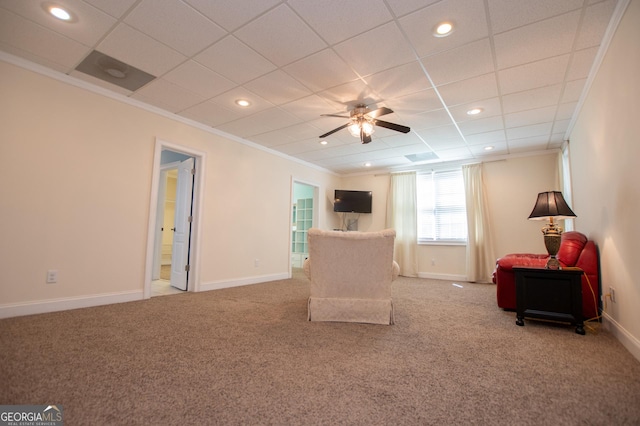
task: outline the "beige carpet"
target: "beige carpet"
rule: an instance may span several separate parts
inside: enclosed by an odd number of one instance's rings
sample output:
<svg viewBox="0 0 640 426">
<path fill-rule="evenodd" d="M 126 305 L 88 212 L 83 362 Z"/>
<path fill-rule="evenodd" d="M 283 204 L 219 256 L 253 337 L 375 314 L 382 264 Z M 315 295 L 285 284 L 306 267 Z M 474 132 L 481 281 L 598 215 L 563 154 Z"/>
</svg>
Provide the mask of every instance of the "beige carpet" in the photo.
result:
<svg viewBox="0 0 640 426">
<path fill-rule="evenodd" d="M 145 425 L 260 424 L 447 425 L 451 424 L 506 425 L 640 425 L 640 364 L 608 332 L 574 334 L 573 327 L 526 320 L 526 327 L 515 326 L 515 314 L 496 308 L 494 285 L 464 284 L 462 289 L 444 281 L 401 278 L 393 286 L 396 326 L 335 323 L 311 323 L 306 320 L 307 281 L 297 273 L 295 279 L 195 294 L 189 293 L 115 305 L 0 320 L 0 404 L 58 404 L 63 407 L 66 425 Z"/>
</svg>

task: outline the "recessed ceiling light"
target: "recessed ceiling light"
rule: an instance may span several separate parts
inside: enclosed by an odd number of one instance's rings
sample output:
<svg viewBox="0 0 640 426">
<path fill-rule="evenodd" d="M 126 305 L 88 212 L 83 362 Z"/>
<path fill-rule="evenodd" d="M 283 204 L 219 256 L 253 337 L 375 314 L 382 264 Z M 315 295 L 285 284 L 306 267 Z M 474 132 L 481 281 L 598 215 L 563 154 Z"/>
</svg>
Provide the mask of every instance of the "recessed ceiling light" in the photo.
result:
<svg viewBox="0 0 640 426">
<path fill-rule="evenodd" d="M 494 146 L 486 146 L 484 149 L 484 150 L 489 151 L 494 149 Z"/>
<path fill-rule="evenodd" d="M 483 108 L 474 108 L 467 111 L 468 116 L 469 115 L 476 115 L 481 113 L 482 111 L 483 113 Z"/>
<path fill-rule="evenodd" d="M 243 99 L 237 99 L 235 103 L 240 106 L 243 107 L 248 107 L 250 104 L 251 103 L 247 100 Z"/>
<path fill-rule="evenodd" d="M 363 164 L 365 165 L 363 166 L 367 167 L 371 167 L 372 165 L 372 163 L 368 162 Z"/>
<path fill-rule="evenodd" d="M 452 22 L 442 22 L 438 24 L 437 24 L 434 30 L 434 36 L 439 37 L 445 37 L 449 35 L 453 32 L 454 27 Z"/>
<path fill-rule="evenodd" d="M 71 21 L 72 19 L 72 15 L 66 10 L 58 6 L 50 6 L 48 9 L 49 13 L 55 17 L 61 20 L 66 21 Z"/>
<path fill-rule="evenodd" d="M 325 140 L 323 140 L 319 142 L 321 143 L 319 144 L 323 145 L 327 145 L 329 143 Z"/>
</svg>

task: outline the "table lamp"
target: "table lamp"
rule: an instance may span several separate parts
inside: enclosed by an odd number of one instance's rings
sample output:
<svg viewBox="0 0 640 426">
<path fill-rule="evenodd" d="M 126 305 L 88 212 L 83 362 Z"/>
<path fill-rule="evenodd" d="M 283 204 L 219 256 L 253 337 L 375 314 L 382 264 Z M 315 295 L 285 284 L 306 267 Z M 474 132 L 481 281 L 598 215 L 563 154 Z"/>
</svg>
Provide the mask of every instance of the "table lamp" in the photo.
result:
<svg viewBox="0 0 640 426">
<path fill-rule="evenodd" d="M 548 269 L 559 269 L 562 267 L 556 257 L 560 247 L 561 241 L 562 228 L 558 226 L 554 223 L 554 219 L 563 219 L 577 217 L 567 204 L 561 192 L 557 191 L 539 192 L 536 203 L 529 217 L 532 220 L 544 220 L 549 217 L 549 223 L 541 229 L 544 236 L 544 243 L 550 257 L 545 266 Z"/>
</svg>

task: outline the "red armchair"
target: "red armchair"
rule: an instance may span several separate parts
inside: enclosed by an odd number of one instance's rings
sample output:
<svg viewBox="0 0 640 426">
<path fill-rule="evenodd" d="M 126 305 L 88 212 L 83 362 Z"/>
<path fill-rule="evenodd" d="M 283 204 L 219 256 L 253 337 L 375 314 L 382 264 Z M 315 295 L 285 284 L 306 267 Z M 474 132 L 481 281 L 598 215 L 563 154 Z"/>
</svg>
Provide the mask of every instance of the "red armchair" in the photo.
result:
<svg viewBox="0 0 640 426">
<path fill-rule="evenodd" d="M 578 267 L 584 271 L 582 279 L 583 315 L 585 320 L 598 316 L 598 302 L 600 298 L 599 265 L 598 249 L 595 243 L 587 239 L 585 235 L 575 231 L 562 233 L 562 241 L 557 257 L 563 267 Z M 549 256 L 545 254 L 509 254 L 497 260 L 493 276 L 493 281 L 497 286 L 497 302 L 499 307 L 509 310 L 516 310 L 515 274 L 512 269 L 514 266 L 535 267 L 544 267 Z"/>
</svg>

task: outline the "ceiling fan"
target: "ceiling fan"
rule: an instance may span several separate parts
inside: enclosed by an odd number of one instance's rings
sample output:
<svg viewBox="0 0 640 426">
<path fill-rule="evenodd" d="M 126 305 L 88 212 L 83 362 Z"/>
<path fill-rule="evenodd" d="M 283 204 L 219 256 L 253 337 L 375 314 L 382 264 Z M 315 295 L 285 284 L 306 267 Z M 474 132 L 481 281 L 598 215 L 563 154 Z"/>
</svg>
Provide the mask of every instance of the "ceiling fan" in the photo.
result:
<svg viewBox="0 0 640 426">
<path fill-rule="evenodd" d="M 318 137 L 324 138 L 342 129 L 347 128 L 354 137 L 359 137 L 363 144 L 371 143 L 371 135 L 374 131 L 374 126 L 384 127 L 392 130 L 404 133 L 408 133 L 411 129 L 405 126 L 377 119 L 379 117 L 393 112 L 390 108 L 382 107 L 371 111 L 365 104 L 359 104 L 351 111 L 349 116 L 333 114 L 322 114 L 321 116 L 345 118 L 350 119 L 347 123 Z"/>
</svg>

